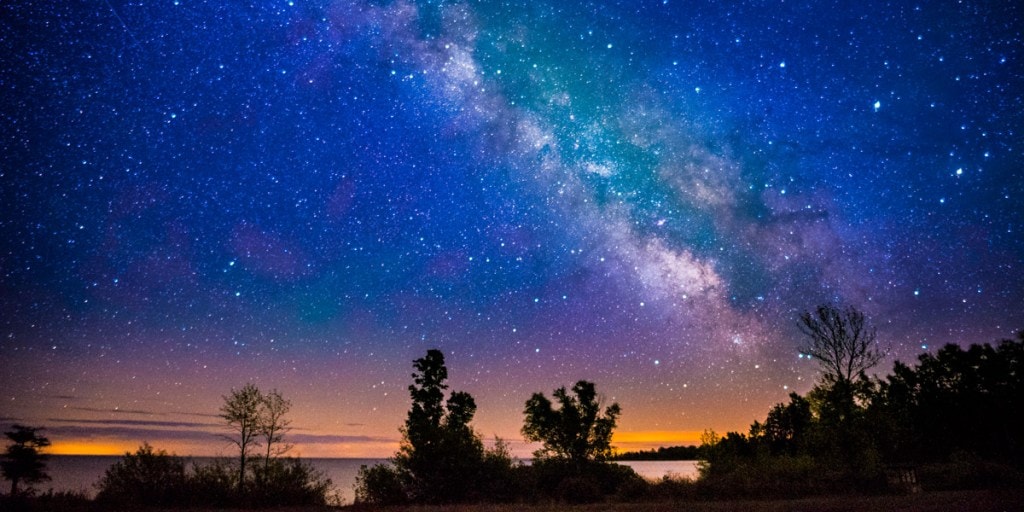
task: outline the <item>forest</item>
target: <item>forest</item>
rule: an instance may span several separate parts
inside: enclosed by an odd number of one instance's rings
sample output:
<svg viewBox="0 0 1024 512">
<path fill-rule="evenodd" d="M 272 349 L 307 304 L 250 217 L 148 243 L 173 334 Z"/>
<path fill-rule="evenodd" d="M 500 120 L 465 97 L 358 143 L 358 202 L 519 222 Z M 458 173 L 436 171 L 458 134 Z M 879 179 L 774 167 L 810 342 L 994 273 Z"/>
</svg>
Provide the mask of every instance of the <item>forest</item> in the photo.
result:
<svg viewBox="0 0 1024 512">
<path fill-rule="evenodd" d="M 820 364 L 820 378 L 806 395 L 791 393 L 788 402 L 775 405 L 746 432 L 704 433 L 700 447 L 677 447 L 617 455 L 610 442 L 623 408 L 616 402 L 603 407 L 595 383 L 582 380 L 547 394 L 536 391 L 524 402 L 522 436 L 539 447 L 529 462 L 514 459 L 500 438 L 489 447 L 471 425 L 478 408 L 471 394 L 449 389 L 444 353 L 433 348 L 414 362 L 409 394 L 411 405 L 403 425 L 400 449 L 385 463 L 361 468 L 356 482 L 355 505 L 361 507 L 487 503 L 530 504 L 639 503 L 744 499 L 784 499 L 829 495 L 883 495 L 964 489 L 1019 489 L 1024 487 L 1024 435 L 1015 420 L 1015 411 L 1024 410 L 1024 336 L 966 347 L 950 344 L 911 363 L 896 362 L 890 373 L 880 378 L 866 375 L 884 356 L 877 348 L 875 331 L 857 309 L 822 306 L 801 315 L 798 325 L 806 340 L 800 351 Z M 218 414 L 237 455 L 201 465 L 144 443 L 109 468 L 98 483 L 94 501 L 73 493 L 38 493 L 34 487 L 47 479 L 45 448 L 51 443 L 40 428 L 16 425 L 5 434 L 8 441 L 1 468 L 11 487 L 0 503 L 4 510 L 101 509 L 128 507 L 260 507 L 337 505 L 335 484 L 302 459 L 288 456 L 289 400 L 276 390 L 265 392 L 248 383 L 229 392 Z M 699 458 L 700 476 L 695 480 L 646 480 L 614 460 Z"/>
</svg>

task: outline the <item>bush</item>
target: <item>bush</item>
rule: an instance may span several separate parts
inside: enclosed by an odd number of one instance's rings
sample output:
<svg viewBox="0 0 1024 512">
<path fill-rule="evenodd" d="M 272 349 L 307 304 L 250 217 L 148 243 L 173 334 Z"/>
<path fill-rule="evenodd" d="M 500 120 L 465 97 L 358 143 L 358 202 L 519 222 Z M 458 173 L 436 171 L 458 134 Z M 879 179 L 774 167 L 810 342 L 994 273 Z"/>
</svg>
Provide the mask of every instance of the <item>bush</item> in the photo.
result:
<svg viewBox="0 0 1024 512">
<path fill-rule="evenodd" d="M 496 439 L 494 448 L 486 450 L 478 471 L 476 490 L 470 497 L 478 501 L 497 503 L 505 503 L 515 501 L 528 492 L 521 479 L 521 466 L 512 459 L 506 443 L 500 439 Z"/>
<path fill-rule="evenodd" d="M 646 482 L 629 467 L 612 463 L 590 462 L 582 465 L 559 459 L 534 460 L 533 465 L 522 468 L 528 475 L 529 488 L 527 492 L 530 498 L 569 503 L 591 503 L 600 501 L 616 496 L 636 495 L 646 489 Z"/>
<path fill-rule="evenodd" d="M 51 489 L 43 493 L 29 492 L 19 492 L 16 496 L 0 495 L 0 510 L 7 512 L 46 512 L 55 511 L 68 512 L 77 510 L 85 512 L 95 510 L 91 501 L 85 491 L 55 491 Z"/>
<path fill-rule="evenodd" d="M 925 491 L 944 491 L 951 490 L 1005 488 L 1024 488 L 1024 472 L 1009 465 L 992 462 L 964 453 L 957 453 L 951 462 L 926 464 L 916 468 L 917 481 Z"/>
<path fill-rule="evenodd" d="M 206 464 L 194 464 L 187 481 L 188 493 L 187 500 L 189 504 L 204 506 L 228 506 L 233 504 L 237 491 L 237 480 L 238 470 L 232 462 L 226 459 L 216 459 Z"/>
<path fill-rule="evenodd" d="M 272 459 L 267 463 L 252 466 L 253 484 L 248 485 L 244 494 L 238 494 L 238 466 L 226 459 L 217 459 L 205 464 L 194 464 L 191 472 L 186 473 L 182 459 L 145 444 L 134 453 L 129 453 L 108 469 L 96 486 L 99 490 L 96 501 L 107 505 L 134 506 L 193 506 L 200 507 L 223 506 L 303 506 L 327 504 L 334 488 L 332 481 L 310 465 L 296 458 Z"/>
<path fill-rule="evenodd" d="M 327 505 L 327 498 L 333 488 L 333 482 L 317 469 L 297 458 L 285 458 L 283 459 L 271 459 L 267 465 L 257 465 L 254 469 L 254 484 L 246 496 L 249 502 L 263 506 L 300 505 Z"/>
<path fill-rule="evenodd" d="M 688 479 L 681 479 L 665 477 L 656 482 L 649 484 L 642 497 L 655 501 L 674 501 L 693 500 L 697 498 L 697 486 L 696 482 Z"/>
<path fill-rule="evenodd" d="M 181 459 L 162 450 L 156 451 L 148 444 L 144 444 L 134 453 L 126 453 L 124 457 L 108 469 L 97 485 L 99 491 L 96 500 L 100 502 L 142 505 L 172 505 L 180 503 L 186 483 L 186 475 L 184 465 Z"/>
<path fill-rule="evenodd" d="M 356 478 L 355 499 L 355 504 L 392 505 L 408 503 L 409 498 L 403 476 L 395 467 L 389 464 L 377 464 L 370 467 L 362 465 Z"/>
<path fill-rule="evenodd" d="M 698 493 L 704 497 L 723 498 L 743 497 L 752 498 L 790 498 L 816 495 L 857 492 L 880 492 L 886 489 L 885 475 L 881 467 L 870 460 L 854 468 L 837 461 L 809 456 L 785 456 L 754 457 L 734 463 L 725 471 L 704 472 L 701 478 L 695 482 Z"/>
</svg>

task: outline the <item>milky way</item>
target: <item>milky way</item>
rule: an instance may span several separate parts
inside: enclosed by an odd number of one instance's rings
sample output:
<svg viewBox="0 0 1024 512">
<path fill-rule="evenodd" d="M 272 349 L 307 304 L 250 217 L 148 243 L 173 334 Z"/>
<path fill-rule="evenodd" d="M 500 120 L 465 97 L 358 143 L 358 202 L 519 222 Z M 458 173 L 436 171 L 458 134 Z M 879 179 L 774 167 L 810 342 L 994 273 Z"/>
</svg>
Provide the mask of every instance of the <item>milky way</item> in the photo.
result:
<svg viewBox="0 0 1024 512">
<path fill-rule="evenodd" d="M 307 454 L 387 456 L 406 412 L 410 362 L 436 346 L 447 353 L 453 388 L 473 392 L 480 408 L 475 427 L 519 443 L 522 406 L 530 394 L 586 378 L 623 407 L 620 447 L 689 443 L 704 428 L 741 429 L 793 391 L 806 392 L 817 378 L 814 363 L 799 356 L 798 313 L 824 303 L 855 306 L 869 315 L 890 358 L 907 360 L 944 343 L 992 342 L 1024 327 L 1024 159 L 1020 142 L 1024 128 L 1024 15 L 1010 2 L 853 3 L 839 7 L 811 2 L 363 2 L 112 2 L 77 6 L 13 2 L 0 7 L 2 237 L 1 420 L 46 425 L 57 449 L 90 452 L 126 450 L 144 439 L 194 454 L 225 450 L 213 436 L 220 396 L 248 381 L 280 390 L 295 403 L 296 445 Z"/>
</svg>

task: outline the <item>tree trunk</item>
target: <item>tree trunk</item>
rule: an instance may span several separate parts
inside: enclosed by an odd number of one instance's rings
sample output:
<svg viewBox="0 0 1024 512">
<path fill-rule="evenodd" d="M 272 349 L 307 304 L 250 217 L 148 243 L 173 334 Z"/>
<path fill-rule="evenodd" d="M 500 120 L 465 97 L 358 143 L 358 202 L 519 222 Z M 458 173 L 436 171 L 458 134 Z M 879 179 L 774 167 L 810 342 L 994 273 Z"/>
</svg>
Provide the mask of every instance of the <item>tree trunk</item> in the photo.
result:
<svg viewBox="0 0 1024 512">
<path fill-rule="evenodd" d="M 264 469 L 265 477 L 269 467 L 269 462 L 271 455 L 271 449 L 272 443 L 269 438 L 274 434 L 272 433 L 268 436 L 267 445 L 267 449 L 266 456 L 264 460 Z"/>
<path fill-rule="evenodd" d="M 240 456 L 240 468 L 238 488 L 240 495 L 244 493 L 245 466 L 245 454 L 243 450 Z"/>
</svg>

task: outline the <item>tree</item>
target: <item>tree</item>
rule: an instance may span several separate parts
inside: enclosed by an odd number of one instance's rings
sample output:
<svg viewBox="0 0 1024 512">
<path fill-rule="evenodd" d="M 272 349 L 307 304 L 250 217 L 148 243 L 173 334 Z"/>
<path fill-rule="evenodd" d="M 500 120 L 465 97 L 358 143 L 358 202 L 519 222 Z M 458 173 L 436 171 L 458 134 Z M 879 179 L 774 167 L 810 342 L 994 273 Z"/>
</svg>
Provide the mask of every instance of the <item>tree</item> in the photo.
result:
<svg viewBox="0 0 1024 512">
<path fill-rule="evenodd" d="M 883 355 L 876 347 L 876 330 L 866 326 L 864 314 L 852 307 L 843 310 L 831 305 L 821 305 L 813 312 L 805 312 L 799 317 L 798 328 L 809 340 L 800 351 L 814 358 L 822 367 L 825 380 L 830 383 L 851 383 L 868 369 L 874 366 L 882 359 Z"/>
<path fill-rule="evenodd" d="M 469 426 L 477 409 L 475 401 L 467 392 L 453 392 L 445 403 L 444 396 L 448 374 L 442 351 L 431 348 L 424 357 L 414 361 L 413 384 L 408 387 L 412 403 L 403 431 L 404 437 L 400 452 L 395 460 L 397 466 L 411 484 L 408 490 L 413 500 L 429 503 L 439 503 L 465 501 L 477 486 L 473 484 L 479 477 L 485 453 L 481 439 Z"/>
<path fill-rule="evenodd" d="M 551 401 L 542 393 L 534 393 L 526 403 L 524 425 L 521 431 L 528 441 L 541 442 L 544 446 L 533 454 L 539 458 L 552 458 L 568 460 L 578 465 L 591 461 L 603 461 L 611 455 L 611 437 L 621 410 L 617 403 L 608 406 L 602 416 L 594 384 L 582 379 L 573 386 L 572 391 L 574 396 L 570 396 L 565 387 L 555 390 L 553 395 L 560 405 L 560 410 L 553 409 Z"/>
<path fill-rule="evenodd" d="M 17 496 L 19 483 L 24 482 L 28 484 L 49 480 L 46 470 L 46 455 L 40 452 L 51 444 L 48 438 L 39 434 L 40 428 L 31 427 L 15 424 L 10 431 L 4 433 L 11 443 L 7 448 L 0 466 L 5 478 L 11 481 L 11 496 Z"/>
<path fill-rule="evenodd" d="M 810 402 L 796 393 L 790 393 L 790 403 L 786 405 L 776 404 L 770 411 L 763 426 L 763 435 L 768 442 L 772 453 L 777 455 L 783 453 L 796 454 L 809 430 L 812 424 L 812 415 Z"/>
<path fill-rule="evenodd" d="M 417 373 L 412 374 L 414 383 L 408 387 L 412 401 L 412 405 L 406 419 L 404 432 L 408 445 L 408 451 L 412 454 L 433 454 L 440 444 L 441 422 L 444 416 L 443 400 L 445 391 L 448 387 L 445 383 L 448 376 L 444 361 L 443 353 L 435 349 L 430 349 L 426 356 L 413 362 Z"/>
<path fill-rule="evenodd" d="M 239 449 L 239 456 L 238 491 L 244 493 L 246 468 L 246 462 L 253 450 L 260 445 L 259 437 L 261 429 L 260 409 L 263 403 L 263 397 L 259 390 L 254 384 L 248 383 L 239 390 L 232 390 L 230 395 L 223 397 L 225 402 L 220 410 L 221 416 L 226 422 L 232 433 L 224 436 Z"/>
<path fill-rule="evenodd" d="M 287 400 L 275 389 L 261 397 L 261 402 L 258 414 L 258 429 L 266 448 L 264 460 L 264 473 L 268 470 L 272 456 L 282 455 L 290 449 L 289 445 L 283 443 L 283 436 L 290 428 L 290 420 L 284 418 L 291 406 L 291 402 Z"/>
<path fill-rule="evenodd" d="M 414 502 L 431 504 L 505 499 L 508 493 L 500 490 L 500 480 L 507 479 L 512 470 L 512 462 L 503 443 L 499 442 L 494 450 L 485 450 L 480 436 L 469 426 L 478 408 L 471 394 L 455 391 L 445 401 L 448 373 L 442 352 L 431 348 L 424 357 L 414 361 L 413 384 L 408 387 L 412 403 L 405 423 L 401 430 L 403 437 L 399 451 L 388 466 L 380 464 L 370 467 L 362 467 L 357 478 L 356 502 L 380 505 Z"/>
<path fill-rule="evenodd" d="M 887 457 L 900 462 L 944 462 L 957 453 L 967 453 L 990 460 L 1005 462 L 1024 467 L 1024 442 L 1019 424 L 1008 411 L 1024 410 L 1024 332 L 1020 332 L 1016 341 L 1004 340 L 995 346 L 988 344 L 973 344 L 965 349 L 957 345 L 948 344 L 932 354 L 921 354 L 915 366 L 897 362 L 892 373 L 880 385 L 880 389 L 870 408 L 875 421 L 886 426 L 881 435 Z M 965 435 L 964 432 L 979 432 L 985 435 Z"/>
<path fill-rule="evenodd" d="M 820 305 L 812 312 L 805 312 L 799 317 L 798 327 L 808 340 L 800 351 L 817 360 L 822 370 L 822 381 L 811 390 L 806 397 L 816 421 L 808 439 L 815 457 L 825 464 L 840 465 L 853 481 L 868 482 L 880 472 L 873 425 L 867 420 L 866 407 L 876 387 L 874 382 L 866 376 L 866 370 L 876 365 L 884 355 L 877 347 L 875 329 L 867 325 L 864 314 L 853 307 L 842 309 L 829 305 Z"/>
</svg>

